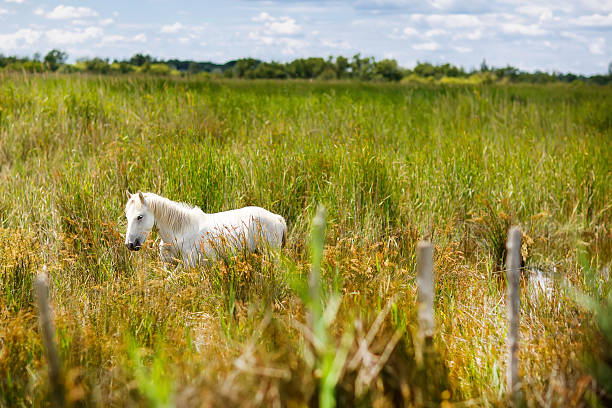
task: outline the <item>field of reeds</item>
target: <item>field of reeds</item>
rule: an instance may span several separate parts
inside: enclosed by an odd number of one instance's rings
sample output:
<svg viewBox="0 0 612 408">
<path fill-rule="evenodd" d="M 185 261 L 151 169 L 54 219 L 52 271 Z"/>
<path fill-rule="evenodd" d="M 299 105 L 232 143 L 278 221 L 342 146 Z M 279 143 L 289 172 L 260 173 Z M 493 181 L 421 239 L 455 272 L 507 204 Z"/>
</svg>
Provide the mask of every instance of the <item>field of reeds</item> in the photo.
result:
<svg viewBox="0 0 612 408">
<path fill-rule="evenodd" d="M 612 89 L 608 87 L 507 85 L 465 86 L 173 79 L 131 76 L 0 74 L 0 407 L 41 406 L 50 404 L 50 388 L 32 284 L 37 273 L 47 266 L 65 402 L 75 406 L 504 406 L 508 403 L 505 376 L 505 241 L 509 225 L 519 225 L 523 233 L 519 358 L 524 402 L 526 406 L 603 406 L 610 397 L 611 337 L 609 266 L 612 254 Z M 154 233 L 141 252 L 131 253 L 124 247 L 125 219 L 125 191 L 149 191 L 214 212 L 256 204 L 286 217 L 289 237 L 280 257 L 265 253 L 233 258 L 198 268 L 168 267 L 159 262 Z M 427 369 L 415 358 L 416 312 L 415 247 L 420 238 L 434 243 L 436 329 Z M 539 291 L 530 278 L 538 272 L 551 285 Z M 326 209 L 317 219 L 312 223 L 318 205 Z"/>
</svg>

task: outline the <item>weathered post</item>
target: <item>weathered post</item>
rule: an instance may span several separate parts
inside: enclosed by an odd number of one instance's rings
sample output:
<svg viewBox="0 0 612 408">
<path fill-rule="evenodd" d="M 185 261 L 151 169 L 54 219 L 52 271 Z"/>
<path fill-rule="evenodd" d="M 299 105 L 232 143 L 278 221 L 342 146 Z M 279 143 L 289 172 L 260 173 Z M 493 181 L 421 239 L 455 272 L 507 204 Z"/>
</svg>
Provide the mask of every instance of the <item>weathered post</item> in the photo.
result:
<svg viewBox="0 0 612 408">
<path fill-rule="evenodd" d="M 434 389 L 436 380 L 432 370 L 434 369 L 433 336 L 435 327 L 433 307 L 434 286 L 433 283 L 433 249 L 432 244 L 428 241 L 420 241 L 417 245 L 417 278 L 418 294 L 417 292 L 418 332 L 415 341 L 415 355 L 417 364 L 418 378 L 418 386 L 415 390 L 415 404 L 420 407 L 425 406 L 432 400 L 435 393 Z"/>
<path fill-rule="evenodd" d="M 64 406 L 64 398 L 63 385 L 59 355 L 54 340 L 54 327 L 49 304 L 49 290 L 48 277 L 46 267 L 43 267 L 43 271 L 38 274 L 34 282 L 34 287 L 39 313 L 39 322 L 42 335 L 43 344 L 48 362 L 48 368 L 52 397 L 53 406 L 60 407 Z"/>
<path fill-rule="evenodd" d="M 417 245 L 417 274 L 418 296 L 417 294 L 418 308 L 419 336 L 426 344 L 430 344 L 432 339 L 435 327 L 434 319 L 433 300 L 434 295 L 433 280 L 433 249 L 432 244 L 428 241 L 420 241 Z"/>
<path fill-rule="evenodd" d="M 508 234 L 507 247 L 506 269 L 507 277 L 507 296 L 506 303 L 508 323 L 508 332 L 506 341 L 507 345 L 507 391 L 513 403 L 518 404 L 520 397 L 520 384 L 518 374 L 518 348 L 519 326 L 520 300 L 519 286 L 520 276 L 521 254 L 521 232 L 519 228 L 515 226 L 510 229 Z"/>
</svg>

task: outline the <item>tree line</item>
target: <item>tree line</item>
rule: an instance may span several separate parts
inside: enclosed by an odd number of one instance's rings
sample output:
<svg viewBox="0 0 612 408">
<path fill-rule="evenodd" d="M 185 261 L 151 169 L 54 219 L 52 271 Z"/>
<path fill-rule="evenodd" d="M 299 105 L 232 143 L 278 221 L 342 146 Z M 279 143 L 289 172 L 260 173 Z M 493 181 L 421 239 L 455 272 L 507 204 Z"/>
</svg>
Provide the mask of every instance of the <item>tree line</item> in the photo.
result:
<svg viewBox="0 0 612 408">
<path fill-rule="evenodd" d="M 246 58 L 229 61 L 223 64 L 173 59 L 165 60 L 138 53 L 128 59 L 111 61 L 107 58 L 80 59 L 73 64 L 67 64 L 68 55 L 63 51 L 55 49 L 50 51 L 43 57 L 39 54 L 29 57 L 5 56 L 0 53 L 0 69 L 31 72 L 85 72 L 103 74 L 117 74 L 140 73 L 181 76 L 192 75 L 252 79 L 302 79 L 380 81 L 395 82 L 448 83 L 524 82 L 529 83 L 580 82 L 604 85 L 612 83 L 612 62 L 607 75 L 603 74 L 588 76 L 578 74 L 540 71 L 527 72 L 511 66 L 501 67 L 489 67 L 484 60 L 479 69 L 466 70 L 448 63 L 438 65 L 427 62 L 418 62 L 413 69 L 403 68 L 393 59 L 385 59 L 377 61 L 372 57 L 362 57 L 359 53 L 350 58 L 342 56 L 323 58 L 318 57 L 300 58 L 285 63 Z"/>
</svg>

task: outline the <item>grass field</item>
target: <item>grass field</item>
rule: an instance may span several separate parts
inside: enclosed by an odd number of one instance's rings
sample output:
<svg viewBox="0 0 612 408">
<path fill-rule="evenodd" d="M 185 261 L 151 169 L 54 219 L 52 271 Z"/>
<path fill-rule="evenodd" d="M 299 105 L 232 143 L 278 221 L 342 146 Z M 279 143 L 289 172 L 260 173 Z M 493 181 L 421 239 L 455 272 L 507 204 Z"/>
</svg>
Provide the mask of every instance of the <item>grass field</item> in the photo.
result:
<svg viewBox="0 0 612 408">
<path fill-rule="evenodd" d="M 39 406 L 49 399 L 47 371 L 32 290 L 33 276 L 47 265 L 59 347 L 68 402 L 88 406 L 297 406 L 325 404 L 376 406 L 426 405 L 505 406 L 505 288 L 503 268 L 507 226 L 518 223 L 524 234 L 524 265 L 551 273 L 556 280 L 553 297 L 531 297 L 523 290 L 520 351 L 523 392 L 527 406 L 594 404 L 601 391 L 587 362 L 607 351 L 595 315 L 583 309 L 562 287 L 568 282 L 600 302 L 610 291 L 610 282 L 604 275 L 612 255 L 612 88 L 583 86 L 412 86 L 392 84 L 201 80 L 131 77 L 0 74 L 0 407 Z M 125 191 L 150 191 L 215 212 L 255 204 L 285 216 L 290 231 L 282 260 L 253 254 L 201 268 L 165 269 L 158 259 L 154 233 L 143 251 L 131 253 L 123 247 Z M 435 244 L 436 323 L 435 360 L 425 373 L 414 359 L 416 322 L 415 245 L 423 237 Z M 309 226 L 319 203 L 326 207 L 324 251 L 320 253 L 321 230 Z M 312 259 L 320 256 L 320 291 L 306 288 Z M 370 352 L 359 354 L 359 345 L 367 342 Z"/>
</svg>

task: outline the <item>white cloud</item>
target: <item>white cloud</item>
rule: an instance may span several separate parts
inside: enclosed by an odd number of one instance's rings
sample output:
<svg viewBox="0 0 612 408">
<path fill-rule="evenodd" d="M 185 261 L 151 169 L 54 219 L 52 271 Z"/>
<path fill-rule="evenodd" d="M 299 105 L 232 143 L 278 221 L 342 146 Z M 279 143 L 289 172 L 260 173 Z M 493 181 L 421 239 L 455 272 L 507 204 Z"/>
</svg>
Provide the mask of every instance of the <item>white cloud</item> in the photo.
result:
<svg viewBox="0 0 612 408">
<path fill-rule="evenodd" d="M 440 46 L 438 43 L 431 41 L 433 42 L 429 42 L 418 44 L 413 45 L 412 47 L 414 50 L 425 51 L 434 51 L 440 48 Z"/>
<path fill-rule="evenodd" d="M 409 36 L 416 36 L 419 34 L 417 30 L 411 27 L 405 27 L 403 31 L 404 35 Z"/>
<path fill-rule="evenodd" d="M 34 9 L 33 12 L 36 15 L 42 16 L 45 13 L 43 8 L 42 7 L 38 7 Z"/>
<path fill-rule="evenodd" d="M 110 35 L 104 36 L 98 46 L 102 46 L 111 44 L 131 42 L 146 42 L 146 36 L 141 33 L 131 37 L 120 35 Z"/>
<path fill-rule="evenodd" d="M 122 35 L 107 35 L 102 38 L 101 43 L 102 44 L 110 44 L 119 42 L 123 42 L 128 40 L 128 38 Z"/>
<path fill-rule="evenodd" d="M 78 29 L 72 31 L 68 30 L 56 29 L 48 30 L 45 34 L 48 41 L 53 45 L 66 45 L 82 43 L 102 36 L 104 31 L 98 27 L 89 27 L 84 30 Z"/>
<path fill-rule="evenodd" d="M 9 51 L 18 49 L 25 44 L 29 45 L 33 44 L 37 42 L 41 36 L 41 33 L 38 31 L 27 28 L 28 29 L 21 29 L 14 33 L 10 34 L 0 34 L 0 49 L 4 51 Z"/>
<path fill-rule="evenodd" d="M 277 34 L 292 35 L 297 33 L 301 31 L 301 27 L 296 24 L 295 20 L 289 17 L 282 17 L 278 20 L 272 21 L 267 24 L 270 31 Z"/>
<path fill-rule="evenodd" d="M 8 14 L 9 12 L 8 10 L 0 7 L 0 15 Z"/>
<path fill-rule="evenodd" d="M 456 28 L 478 27 L 483 25 L 478 16 L 467 14 L 433 14 L 421 17 L 431 25 L 439 27 Z"/>
<path fill-rule="evenodd" d="M 110 18 L 105 18 L 107 19 L 102 19 L 98 21 L 98 24 L 102 26 L 106 26 L 114 23 L 114 19 Z"/>
<path fill-rule="evenodd" d="M 25 0 L 5 0 L 5 2 L 10 3 L 15 3 L 20 4 L 24 3 Z"/>
<path fill-rule="evenodd" d="M 195 38 L 194 33 L 202 33 L 205 29 L 208 24 L 196 25 L 185 25 L 179 22 L 175 22 L 177 23 L 162 26 L 160 32 L 166 34 L 176 34 L 181 32 L 190 31 L 189 38 Z"/>
<path fill-rule="evenodd" d="M 248 33 L 248 38 L 261 45 L 281 47 L 281 53 L 287 55 L 295 55 L 298 50 L 303 50 L 309 45 L 307 41 L 294 37 L 302 32 L 302 27 L 296 23 L 295 19 L 287 16 L 279 17 L 275 17 L 265 12 L 261 12 L 251 20 L 262 24 L 263 26 Z M 333 43 L 331 42 L 326 46 L 329 46 Z M 342 43 L 336 43 L 337 46 Z"/>
<path fill-rule="evenodd" d="M 248 34 L 250 39 L 263 44 L 266 45 L 272 45 L 278 43 L 278 39 L 268 36 L 263 36 L 261 35 L 257 32 L 252 32 Z"/>
<path fill-rule="evenodd" d="M 467 53 L 473 51 L 473 49 L 468 47 L 454 46 L 456 47 L 453 47 L 454 50 L 460 53 Z"/>
<path fill-rule="evenodd" d="M 507 34 L 520 34 L 530 36 L 534 36 L 546 34 L 546 31 L 541 28 L 535 24 L 528 25 L 517 23 L 503 23 L 501 26 L 503 32 Z"/>
<path fill-rule="evenodd" d="M 591 43 L 593 44 L 589 44 L 589 50 L 592 54 L 601 55 L 603 54 L 603 51 L 602 44 L 598 43 Z"/>
<path fill-rule="evenodd" d="M 443 10 L 448 8 L 454 4 L 454 0 L 430 0 L 429 2 L 434 8 L 438 9 Z"/>
<path fill-rule="evenodd" d="M 582 42 L 587 42 L 588 40 L 585 36 L 577 34 L 572 32 L 566 31 L 562 31 L 560 34 L 562 37 L 567 38 L 574 40 L 576 40 Z"/>
<path fill-rule="evenodd" d="M 539 22 L 544 22 L 555 19 L 554 18 L 553 13 L 551 10 L 546 10 L 540 14 L 539 17 Z"/>
<path fill-rule="evenodd" d="M 280 52 L 286 55 L 293 55 L 299 50 L 305 49 L 309 44 L 305 40 L 288 37 L 280 37 L 271 35 L 263 34 L 259 31 L 255 31 L 248 34 L 248 38 L 262 45 L 269 46 L 276 46 L 283 47 Z"/>
<path fill-rule="evenodd" d="M 271 16 L 269 14 L 265 12 L 261 12 L 259 15 L 252 18 L 253 21 L 258 22 L 270 21 L 273 20 Z"/>
<path fill-rule="evenodd" d="M 45 15 L 48 19 L 69 19 L 73 18 L 94 17 L 98 15 L 96 11 L 90 8 L 84 7 L 75 7 L 71 6 L 59 5 L 54 9 L 50 12 Z"/>
<path fill-rule="evenodd" d="M 539 5 L 527 4 L 529 5 L 524 5 L 517 8 L 517 11 L 522 14 L 526 15 L 533 18 L 538 18 L 539 22 L 543 22 L 551 20 L 554 18 L 552 9 L 548 7 Z"/>
<path fill-rule="evenodd" d="M 612 0 L 581 0 L 580 3 L 586 8 L 591 10 L 600 11 L 612 11 Z"/>
<path fill-rule="evenodd" d="M 571 22 L 579 26 L 592 27 L 612 27 L 612 12 L 607 15 L 602 15 L 598 14 L 581 16 L 577 18 L 571 20 Z"/>
<path fill-rule="evenodd" d="M 186 44 L 196 40 L 198 40 L 198 36 L 194 34 L 189 34 L 179 38 L 178 41 L 182 44 Z"/>
<path fill-rule="evenodd" d="M 589 50 L 592 54 L 599 55 L 604 55 L 605 39 L 603 38 L 597 38 L 597 39 L 589 44 Z"/>
<path fill-rule="evenodd" d="M 463 38 L 470 40 L 478 40 L 482 38 L 482 30 L 480 29 L 476 29 L 476 30 L 471 32 L 465 33 Z"/>
<path fill-rule="evenodd" d="M 346 41 L 341 41 L 323 40 L 322 43 L 323 46 L 335 49 L 347 50 L 352 48 L 350 44 Z"/>
<path fill-rule="evenodd" d="M 261 12 L 260 14 L 252 18 L 253 21 L 263 23 L 264 25 L 264 30 L 268 36 L 282 35 L 289 36 L 297 34 L 302 30 L 301 26 L 296 23 L 295 19 L 287 16 L 279 17 L 274 17 L 265 12 Z"/>
<path fill-rule="evenodd" d="M 425 37 L 429 38 L 431 37 L 443 35 L 447 33 L 447 31 L 442 29 L 433 29 L 426 31 L 424 34 Z"/>
<path fill-rule="evenodd" d="M 280 51 L 286 55 L 294 55 L 300 50 L 305 49 L 309 45 L 306 41 L 297 39 L 289 38 L 283 38 L 279 40 L 285 47 Z"/>
<path fill-rule="evenodd" d="M 543 6 L 531 4 L 526 4 L 528 5 L 519 6 L 516 10 L 520 13 L 531 16 L 532 17 L 538 17 L 543 14 L 550 12 L 551 12 L 550 8 Z"/>
<path fill-rule="evenodd" d="M 161 32 L 164 33 L 176 33 L 186 28 L 183 24 L 177 22 L 171 25 L 165 25 L 161 27 Z"/>
</svg>

